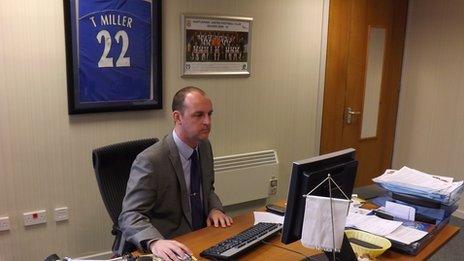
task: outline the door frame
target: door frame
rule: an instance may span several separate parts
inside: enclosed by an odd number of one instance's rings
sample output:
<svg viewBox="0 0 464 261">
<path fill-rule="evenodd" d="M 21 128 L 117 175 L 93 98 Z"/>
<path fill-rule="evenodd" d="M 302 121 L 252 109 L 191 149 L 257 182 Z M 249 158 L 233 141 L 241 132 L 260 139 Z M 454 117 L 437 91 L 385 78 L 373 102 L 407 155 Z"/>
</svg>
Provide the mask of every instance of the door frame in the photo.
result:
<svg viewBox="0 0 464 261">
<path fill-rule="evenodd" d="M 318 91 L 316 111 L 316 124 L 315 128 L 316 140 L 314 144 L 314 150 L 318 156 L 320 153 L 320 148 L 322 133 L 323 102 L 324 94 L 325 80 L 326 62 L 327 54 L 328 32 L 329 18 L 330 0 L 323 0 L 322 26 L 321 31 L 321 40 L 320 59 L 319 68 L 318 87 Z"/>
</svg>

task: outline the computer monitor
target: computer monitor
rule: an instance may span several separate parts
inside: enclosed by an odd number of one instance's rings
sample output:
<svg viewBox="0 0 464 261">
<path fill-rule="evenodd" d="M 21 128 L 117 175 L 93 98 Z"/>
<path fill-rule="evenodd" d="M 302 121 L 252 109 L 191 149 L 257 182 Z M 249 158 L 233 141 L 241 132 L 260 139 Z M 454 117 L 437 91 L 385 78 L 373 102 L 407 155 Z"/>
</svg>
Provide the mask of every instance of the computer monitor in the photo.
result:
<svg viewBox="0 0 464 261">
<path fill-rule="evenodd" d="M 355 180 L 358 162 L 355 159 L 355 150 L 351 148 L 295 162 L 293 164 L 289 188 L 282 235 L 282 242 L 288 244 L 301 239 L 301 235 L 305 209 L 305 205 L 306 199 L 302 196 L 307 194 L 323 181 L 329 173 L 332 178 L 349 198 L 351 198 Z M 312 192 L 311 195 L 329 197 L 329 189 L 328 182 L 325 183 Z M 340 192 L 336 186 L 331 185 L 332 197 L 345 199 L 344 195 Z"/>
</svg>

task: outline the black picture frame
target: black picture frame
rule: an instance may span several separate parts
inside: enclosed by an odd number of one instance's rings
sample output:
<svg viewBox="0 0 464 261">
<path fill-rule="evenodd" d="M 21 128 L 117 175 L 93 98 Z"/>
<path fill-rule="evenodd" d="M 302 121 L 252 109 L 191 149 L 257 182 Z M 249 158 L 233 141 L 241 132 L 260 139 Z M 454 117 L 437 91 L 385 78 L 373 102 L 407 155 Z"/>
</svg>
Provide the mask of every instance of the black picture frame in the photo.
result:
<svg viewBox="0 0 464 261">
<path fill-rule="evenodd" d="M 162 0 L 142 1 L 135 1 L 129 0 L 122 5 L 120 1 L 114 0 L 100 1 L 96 2 L 81 0 L 63 0 L 65 33 L 68 104 L 68 114 L 75 114 L 116 111 L 137 110 L 162 109 L 162 25 Z M 126 10 L 116 10 L 110 6 L 120 8 L 125 5 Z M 97 9 L 101 7 L 106 8 L 96 12 L 91 8 Z M 146 39 L 151 39 L 151 43 L 147 43 Z M 79 16 L 81 9 L 83 16 Z M 130 13 L 135 11 L 137 15 Z"/>
</svg>

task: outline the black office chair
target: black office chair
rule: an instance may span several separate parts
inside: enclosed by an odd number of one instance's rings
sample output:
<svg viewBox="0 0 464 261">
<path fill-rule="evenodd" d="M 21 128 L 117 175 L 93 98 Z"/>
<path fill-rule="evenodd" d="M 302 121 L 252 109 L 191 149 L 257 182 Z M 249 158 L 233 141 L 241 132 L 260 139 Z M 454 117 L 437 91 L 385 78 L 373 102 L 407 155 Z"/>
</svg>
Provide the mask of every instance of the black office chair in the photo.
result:
<svg viewBox="0 0 464 261">
<path fill-rule="evenodd" d="M 118 217 L 122 210 L 122 202 L 125 195 L 126 188 L 132 164 L 138 154 L 158 141 L 157 137 L 156 138 L 145 139 L 125 142 L 106 146 L 93 150 L 92 155 L 93 165 L 101 196 L 108 212 L 113 222 L 113 226 L 111 233 L 116 237 L 111 250 L 118 255 L 129 253 L 136 249 L 135 245 L 128 242 L 121 242 L 122 233 L 118 226 Z"/>
</svg>

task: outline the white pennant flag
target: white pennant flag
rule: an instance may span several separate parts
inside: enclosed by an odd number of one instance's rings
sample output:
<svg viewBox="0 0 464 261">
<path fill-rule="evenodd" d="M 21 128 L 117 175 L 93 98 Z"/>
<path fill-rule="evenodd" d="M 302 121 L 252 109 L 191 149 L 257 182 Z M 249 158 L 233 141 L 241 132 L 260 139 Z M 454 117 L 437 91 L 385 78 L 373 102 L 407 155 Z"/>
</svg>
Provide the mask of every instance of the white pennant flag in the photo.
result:
<svg viewBox="0 0 464 261">
<path fill-rule="evenodd" d="M 330 203 L 331 202 L 330 198 L 317 196 L 309 196 L 306 196 L 305 214 L 303 224 L 301 242 L 305 247 L 312 248 L 321 249 L 325 251 L 332 251 L 335 246 L 335 251 L 339 252 L 343 241 L 346 218 L 348 212 L 350 201 L 344 199 L 332 198 L 333 222 L 333 228 L 332 225 L 332 217 Z M 334 234 L 335 236 L 335 245 L 334 242 Z"/>
</svg>

